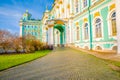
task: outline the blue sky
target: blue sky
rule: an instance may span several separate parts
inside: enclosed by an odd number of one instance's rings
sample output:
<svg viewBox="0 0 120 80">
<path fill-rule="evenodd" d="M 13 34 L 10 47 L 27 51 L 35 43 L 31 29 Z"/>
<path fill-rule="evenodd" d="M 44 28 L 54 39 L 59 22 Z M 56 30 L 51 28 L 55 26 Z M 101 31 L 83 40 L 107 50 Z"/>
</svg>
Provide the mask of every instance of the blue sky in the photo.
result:
<svg viewBox="0 0 120 80">
<path fill-rule="evenodd" d="M 41 19 L 43 15 L 44 10 L 45 12 L 46 6 L 47 5 L 49 10 L 50 8 L 51 10 L 52 5 L 54 0 L 0 0 L 0 29 L 4 29 L 9 31 L 13 33 L 19 33 L 19 21 L 25 11 L 28 10 L 30 14 L 31 13 L 32 14 L 32 18 Z"/>
</svg>

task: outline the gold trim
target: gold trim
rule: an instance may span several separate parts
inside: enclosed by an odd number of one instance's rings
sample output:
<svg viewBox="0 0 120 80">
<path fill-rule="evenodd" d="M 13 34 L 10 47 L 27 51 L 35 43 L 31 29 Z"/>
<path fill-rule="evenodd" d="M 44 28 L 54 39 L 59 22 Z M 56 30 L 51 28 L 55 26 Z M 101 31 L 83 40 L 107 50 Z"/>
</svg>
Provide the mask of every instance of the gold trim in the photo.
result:
<svg viewBox="0 0 120 80">
<path fill-rule="evenodd" d="M 59 4 L 63 4 L 62 0 L 60 0 L 59 3 Z"/>
<path fill-rule="evenodd" d="M 56 8 L 59 9 L 59 6 L 57 4 Z"/>
<path fill-rule="evenodd" d="M 89 8 L 91 9 L 97 6 L 103 2 L 104 1 L 106 0 L 100 0 L 96 2 Z"/>
<path fill-rule="evenodd" d="M 116 6 L 115 4 L 111 4 L 113 5 L 109 5 L 111 6 L 109 7 L 110 11 L 114 9 Z"/>
<path fill-rule="evenodd" d="M 70 4 L 69 5 L 68 3 L 67 8 L 70 9 Z"/>
<path fill-rule="evenodd" d="M 88 22 L 88 18 L 84 18 L 83 20 L 84 22 Z"/>
<path fill-rule="evenodd" d="M 94 18 L 100 16 L 100 12 L 97 12 L 94 14 Z"/>
<path fill-rule="evenodd" d="M 76 26 L 80 25 L 79 24 L 79 22 L 76 22 Z"/>
</svg>

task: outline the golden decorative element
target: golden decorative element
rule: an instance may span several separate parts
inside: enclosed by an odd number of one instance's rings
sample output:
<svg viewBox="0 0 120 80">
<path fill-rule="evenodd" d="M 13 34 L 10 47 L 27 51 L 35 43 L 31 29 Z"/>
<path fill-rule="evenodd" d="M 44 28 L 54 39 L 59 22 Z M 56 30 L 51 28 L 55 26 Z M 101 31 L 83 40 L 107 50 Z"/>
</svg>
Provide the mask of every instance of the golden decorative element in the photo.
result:
<svg viewBox="0 0 120 80">
<path fill-rule="evenodd" d="M 64 25 L 64 22 L 59 20 L 58 21 L 57 19 L 56 24 L 60 24 Z"/>
<path fill-rule="evenodd" d="M 70 9 L 70 4 L 69 5 L 68 3 L 67 8 Z"/>
<path fill-rule="evenodd" d="M 100 16 L 100 12 L 97 12 L 94 14 L 94 18 Z"/>
<path fill-rule="evenodd" d="M 76 22 L 76 26 L 80 25 L 79 24 L 79 22 Z"/>
<path fill-rule="evenodd" d="M 89 20 L 86 18 L 84 18 L 83 21 L 86 22 Z"/>
<path fill-rule="evenodd" d="M 113 4 L 109 7 L 110 11 L 114 9 L 116 5 L 114 4 Z"/>
<path fill-rule="evenodd" d="M 46 29 L 47 30 L 48 30 L 47 26 Z"/>
<path fill-rule="evenodd" d="M 62 13 L 64 13 L 64 8 L 62 8 Z"/>
<path fill-rule="evenodd" d="M 48 25 L 48 28 L 50 28 L 54 26 L 55 25 Z"/>
<path fill-rule="evenodd" d="M 57 9 L 59 9 L 59 6 L 56 6 Z"/>
<path fill-rule="evenodd" d="M 64 3 L 61 1 L 63 0 L 60 0 L 59 3 L 60 4 Z"/>
</svg>

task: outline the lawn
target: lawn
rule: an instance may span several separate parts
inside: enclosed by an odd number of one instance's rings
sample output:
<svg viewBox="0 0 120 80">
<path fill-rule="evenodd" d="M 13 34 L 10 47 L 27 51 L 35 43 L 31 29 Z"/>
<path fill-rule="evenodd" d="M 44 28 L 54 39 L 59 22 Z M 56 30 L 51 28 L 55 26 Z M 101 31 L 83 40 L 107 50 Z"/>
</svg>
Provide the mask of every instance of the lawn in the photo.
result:
<svg viewBox="0 0 120 80">
<path fill-rule="evenodd" d="M 3 70 L 7 69 L 11 67 L 12 67 L 25 63 L 36 59 L 42 57 L 46 55 L 50 52 L 50 50 L 47 50 L 43 51 L 37 51 L 34 53 L 30 53 L 16 54 L 2 55 L 0 55 L 0 71 Z"/>
<path fill-rule="evenodd" d="M 116 66 L 120 67 L 120 62 L 118 61 L 106 60 L 107 61 L 112 64 Z"/>
<path fill-rule="evenodd" d="M 120 61 L 114 61 L 115 60 L 103 59 L 90 54 L 88 53 L 83 51 L 81 51 L 77 49 L 73 49 L 79 52 L 81 52 L 81 53 L 89 54 L 89 57 L 96 58 L 96 59 L 100 59 L 103 60 L 108 63 L 107 64 L 111 64 L 116 66 L 120 68 Z M 100 54 L 104 54 L 103 52 L 99 52 Z M 106 54 L 106 53 L 105 54 Z"/>
</svg>

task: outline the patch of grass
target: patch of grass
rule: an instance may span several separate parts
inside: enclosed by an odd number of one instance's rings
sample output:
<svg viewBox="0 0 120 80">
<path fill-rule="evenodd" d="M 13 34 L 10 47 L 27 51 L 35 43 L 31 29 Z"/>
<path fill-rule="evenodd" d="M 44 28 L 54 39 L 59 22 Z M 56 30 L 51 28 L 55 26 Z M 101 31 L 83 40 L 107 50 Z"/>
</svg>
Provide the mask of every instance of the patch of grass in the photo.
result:
<svg viewBox="0 0 120 80">
<path fill-rule="evenodd" d="M 25 63 L 36 59 L 42 57 L 46 55 L 50 52 L 50 50 L 47 50 L 43 51 L 37 51 L 34 53 L 30 53 L 26 54 L 28 53 L 19 54 L 5 55 L 0 55 L 0 71 L 3 70 L 7 69 L 11 67 L 12 67 Z"/>
<path fill-rule="evenodd" d="M 120 62 L 118 61 L 116 61 L 105 59 L 100 58 L 86 52 L 82 51 L 81 51 L 77 49 L 72 48 L 73 50 L 86 54 L 90 56 L 88 57 L 95 57 L 105 61 L 109 63 L 111 63 L 119 67 L 120 67 Z M 105 54 L 106 55 L 115 53 L 114 54 L 116 53 L 113 52 L 110 53 L 106 52 L 97 52 L 96 50 L 97 53 Z M 91 50 L 91 52 L 92 52 L 92 51 Z M 94 51 L 94 52 L 95 52 L 95 51 Z"/>
<path fill-rule="evenodd" d="M 105 59 L 100 58 L 95 56 L 91 54 L 89 54 L 86 52 L 75 49 L 74 50 L 79 52 L 85 55 L 89 56 L 89 58 L 91 58 L 95 60 L 96 58 L 96 62 L 98 60 L 102 60 L 103 61 L 107 64 L 111 64 L 116 66 L 119 67 L 120 67 L 120 61 L 116 61 Z M 106 51 L 105 55 L 108 54 Z M 102 52 L 101 52 L 102 54 L 104 53 Z"/>
<path fill-rule="evenodd" d="M 118 61 L 106 60 L 107 61 L 112 64 L 116 66 L 120 67 L 120 62 Z"/>
</svg>

